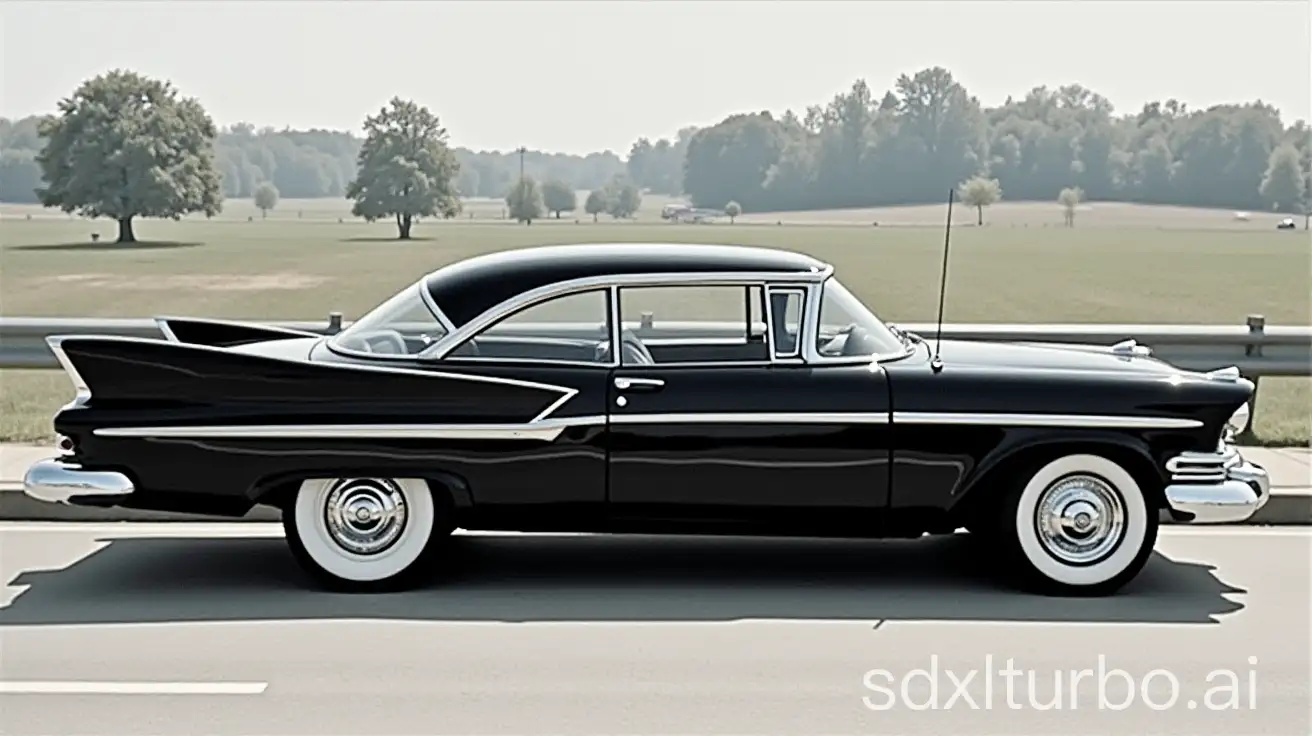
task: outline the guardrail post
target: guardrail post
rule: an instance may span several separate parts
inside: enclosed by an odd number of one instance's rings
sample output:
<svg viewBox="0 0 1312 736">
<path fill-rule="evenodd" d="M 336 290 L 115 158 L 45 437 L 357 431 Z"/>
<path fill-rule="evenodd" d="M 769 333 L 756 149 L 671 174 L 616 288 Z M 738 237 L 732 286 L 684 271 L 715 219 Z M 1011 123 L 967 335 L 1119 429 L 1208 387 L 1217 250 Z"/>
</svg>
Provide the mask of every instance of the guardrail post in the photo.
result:
<svg viewBox="0 0 1312 736">
<path fill-rule="evenodd" d="M 1250 314 L 1245 321 L 1249 332 L 1250 341 L 1245 347 L 1245 355 L 1251 357 L 1260 357 L 1262 353 L 1262 340 L 1265 328 L 1265 316 Z M 1257 417 L 1258 393 L 1261 375 L 1259 374 L 1244 376 L 1254 383 L 1254 389 L 1250 404 L 1250 417 L 1248 426 L 1237 439 L 1242 442 L 1250 442 L 1256 439 L 1254 431 Z"/>
<path fill-rule="evenodd" d="M 328 333 L 331 334 L 336 334 L 341 331 L 343 315 L 339 312 L 332 312 L 329 314 Z"/>
</svg>

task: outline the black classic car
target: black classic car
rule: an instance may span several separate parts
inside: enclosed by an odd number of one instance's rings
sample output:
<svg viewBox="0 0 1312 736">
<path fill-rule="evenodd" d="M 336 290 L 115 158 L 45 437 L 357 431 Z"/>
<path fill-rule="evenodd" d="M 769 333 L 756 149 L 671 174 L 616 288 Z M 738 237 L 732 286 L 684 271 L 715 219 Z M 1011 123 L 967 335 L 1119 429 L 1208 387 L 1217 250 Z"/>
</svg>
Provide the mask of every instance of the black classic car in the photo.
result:
<svg viewBox="0 0 1312 736">
<path fill-rule="evenodd" d="M 49 502 L 242 516 L 257 504 L 279 507 L 291 551 L 311 577 L 334 590 L 375 590 L 412 585 L 454 529 L 855 537 L 914 537 L 967 530 L 1030 589 L 1063 594 L 1108 594 L 1136 576 L 1153 549 L 1160 521 L 1212 523 L 1244 520 L 1268 500 L 1267 473 L 1240 457 L 1231 440 L 1246 427 L 1254 386 L 1231 367 L 1205 373 L 1177 369 L 1131 343 L 1107 347 L 944 341 L 937 355 L 932 342 L 882 321 L 842 283 L 830 265 L 799 253 L 737 246 L 621 244 L 546 246 L 484 255 L 437 269 L 331 337 L 250 323 L 160 317 L 163 340 L 74 334 L 48 338 L 79 394 L 54 417 L 60 454 L 30 468 L 25 492 Z"/>
</svg>

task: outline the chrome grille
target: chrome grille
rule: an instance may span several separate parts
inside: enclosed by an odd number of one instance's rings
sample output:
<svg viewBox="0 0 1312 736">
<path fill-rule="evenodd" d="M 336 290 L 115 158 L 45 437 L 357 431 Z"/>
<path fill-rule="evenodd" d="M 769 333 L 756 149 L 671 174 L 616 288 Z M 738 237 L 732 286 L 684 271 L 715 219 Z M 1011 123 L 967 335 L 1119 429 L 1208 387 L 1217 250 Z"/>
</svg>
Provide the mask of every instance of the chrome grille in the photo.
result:
<svg viewBox="0 0 1312 736">
<path fill-rule="evenodd" d="M 1241 458 L 1234 447 L 1222 445 L 1216 452 L 1186 452 L 1167 460 L 1166 467 L 1171 476 L 1172 482 L 1181 483 L 1220 483 L 1226 479 L 1228 470 L 1241 462 Z"/>
</svg>

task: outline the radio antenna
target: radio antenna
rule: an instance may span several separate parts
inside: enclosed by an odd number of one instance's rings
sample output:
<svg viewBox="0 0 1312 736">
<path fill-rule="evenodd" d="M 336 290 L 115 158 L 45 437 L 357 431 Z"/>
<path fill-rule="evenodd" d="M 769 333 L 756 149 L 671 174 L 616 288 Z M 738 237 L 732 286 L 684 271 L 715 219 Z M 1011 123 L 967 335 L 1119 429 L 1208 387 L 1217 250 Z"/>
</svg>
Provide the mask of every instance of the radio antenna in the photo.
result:
<svg viewBox="0 0 1312 736">
<path fill-rule="evenodd" d="M 935 352 L 930 364 L 931 370 L 935 373 L 939 373 L 944 366 L 940 356 L 941 339 L 944 310 L 944 305 L 947 275 L 950 240 L 952 208 L 954 199 L 955 189 L 950 189 L 947 212 L 947 220 L 941 276 L 940 293 L 935 341 Z"/>
</svg>

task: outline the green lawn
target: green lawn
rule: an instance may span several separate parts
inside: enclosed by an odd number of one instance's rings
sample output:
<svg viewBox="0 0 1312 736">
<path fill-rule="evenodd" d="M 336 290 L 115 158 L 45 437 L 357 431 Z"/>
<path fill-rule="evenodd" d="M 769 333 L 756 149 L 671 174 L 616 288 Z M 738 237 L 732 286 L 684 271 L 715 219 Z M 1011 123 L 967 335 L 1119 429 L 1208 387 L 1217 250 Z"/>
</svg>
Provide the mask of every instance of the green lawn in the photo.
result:
<svg viewBox="0 0 1312 736">
<path fill-rule="evenodd" d="M 537 244 L 646 241 L 734 243 L 801 250 L 833 263 L 840 278 L 883 317 L 893 322 L 926 322 L 934 320 L 943 240 L 941 227 L 747 224 L 673 225 L 658 221 L 649 202 L 638 223 L 593 222 L 587 217 L 539 221 L 528 227 L 499 220 L 496 202 L 469 207 L 476 219 L 420 223 L 413 242 L 397 242 L 391 224 L 356 222 L 338 202 L 300 207 L 290 200 L 264 221 L 243 202 L 215 220 L 142 221 L 136 234 L 149 242 L 129 247 L 113 245 L 114 224 L 31 210 L 0 209 L 0 312 L 8 316 L 146 317 L 163 314 L 228 318 L 325 320 L 331 310 L 353 319 L 428 271 L 474 254 Z M 947 322 L 1210 323 L 1241 324 L 1247 314 L 1265 314 L 1268 324 L 1307 324 L 1312 310 L 1309 293 L 1312 253 L 1306 233 L 1222 227 L 1159 229 L 1144 225 L 1140 207 L 1132 227 L 1049 228 L 1049 212 L 1036 208 L 1034 227 L 1010 215 L 1003 225 L 954 229 L 945 318 Z M 3 370 L 0 374 L 0 438 L 45 440 L 51 413 L 72 394 L 61 372 Z M 1263 380 L 1257 410 L 1259 436 L 1264 442 L 1308 442 L 1312 397 L 1308 378 Z M 100 232 L 101 242 L 91 243 L 91 232 Z"/>
</svg>

